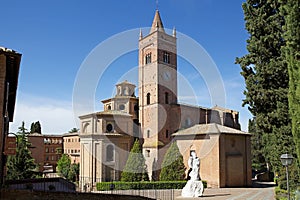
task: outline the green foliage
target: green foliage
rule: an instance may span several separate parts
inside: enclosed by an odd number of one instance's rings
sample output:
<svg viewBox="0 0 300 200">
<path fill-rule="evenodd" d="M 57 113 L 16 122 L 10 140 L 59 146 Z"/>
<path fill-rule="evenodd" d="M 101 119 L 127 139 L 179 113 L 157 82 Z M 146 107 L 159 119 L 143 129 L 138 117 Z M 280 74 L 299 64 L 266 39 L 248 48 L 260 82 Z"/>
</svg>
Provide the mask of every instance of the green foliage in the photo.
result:
<svg viewBox="0 0 300 200">
<path fill-rule="evenodd" d="M 41 134 L 41 126 L 39 121 L 35 122 L 34 121 L 31 125 L 30 133 L 37 133 Z"/>
<path fill-rule="evenodd" d="M 121 181 L 130 182 L 144 181 L 148 181 L 149 179 L 147 171 L 147 168 L 145 164 L 145 159 L 142 153 L 142 152 L 139 141 L 137 140 L 136 139 L 128 157 L 128 159 L 124 168 L 121 175 Z"/>
<path fill-rule="evenodd" d="M 251 140 L 251 144 L 252 168 L 253 169 L 257 171 L 262 171 L 266 168 L 262 150 L 263 149 L 262 140 L 261 134 L 257 133 L 256 130 L 256 126 L 255 117 L 253 120 L 249 119 L 248 128 L 248 132 L 252 134 Z"/>
<path fill-rule="evenodd" d="M 70 133 L 76 133 L 80 130 L 76 128 L 72 128 L 69 132 Z"/>
<path fill-rule="evenodd" d="M 286 17 L 281 12 L 286 0 L 263 1 L 259 0 L 248 0 L 243 5 L 244 14 L 246 23 L 246 28 L 249 34 L 249 38 L 247 41 L 247 46 L 248 54 L 240 58 L 236 58 L 236 63 L 240 64 L 242 70 L 241 75 L 245 78 L 246 88 L 244 92 L 246 97 L 243 101 L 243 106 L 247 105 L 248 108 L 255 118 L 255 138 L 258 142 L 257 146 L 253 143 L 252 147 L 258 154 L 260 153 L 272 172 L 279 172 L 282 167 L 280 160 L 280 155 L 284 153 L 292 153 L 295 157 L 295 145 L 292 138 L 291 123 L 289 112 L 289 104 L 288 99 L 289 83 L 288 64 L 284 55 L 282 55 L 282 50 L 286 44 L 284 37 L 285 33 L 283 27 Z M 299 180 L 292 180 L 291 181 L 296 182 Z"/>
<path fill-rule="evenodd" d="M 28 142 L 27 137 L 28 133 L 24 122 L 22 122 L 22 126 L 20 128 L 19 126 L 19 131 L 16 135 L 16 155 L 12 156 L 8 156 L 7 165 L 7 180 L 13 180 L 26 179 L 33 178 L 36 176 L 37 166 L 34 160 L 31 155 L 29 148 L 32 145 Z"/>
<path fill-rule="evenodd" d="M 64 177 L 70 181 L 74 181 L 72 182 L 78 181 L 79 171 L 79 164 L 74 163 L 72 164 L 71 165 L 71 160 L 69 156 L 65 154 L 63 154 L 61 158 L 58 160 L 57 165 L 57 169 L 60 174 Z"/>
<path fill-rule="evenodd" d="M 281 10 L 284 16 L 286 21 L 285 26 L 285 31 L 284 38 L 286 42 L 286 46 L 282 50 L 288 65 L 289 83 L 289 91 L 288 95 L 289 105 L 289 109 L 292 121 L 292 132 L 295 144 L 296 144 L 299 165 L 300 163 L 300 117 L 299 113 L 300 109 L 300 36 L 299 32 L 300 28 L 300 2 L 292 0 L 285 0 Z"/>
<path fill-rule="evenodd" d="M 176 142 L 173 142 L 169 148 L 168 149 L 164 157 L 164 159 L 162 163 L 162 169 L 160 175 L 160 180 L 163 181 L 173 181 L 184 180 L 185 174 L 185 166 L 183 162 L 183 157 L 180 152 Z"/>
<path fill-rule="evenodd" d="M 57 169 L 58 171 L 63 177 L 68 178 L 69 173 L 71 165 L 71 160 L 68 155 L 64 154 L 63 154 L 61 158 L 58 160 L 57 165 Z"/>
<path fill-rule="evenodd" d="M 96 185 L 97 190 L 100 191 L 106 191 L 111 189 L 111 185 L 113 184 L 115 190 L 124 190 L 137 189 L 141 190 L 142 189 L 181 189 L 185 186 L 187 181 L 158 181 L 152 182 L 146 181 L 144 182 L 98 182 Z M 207 182 L 202 180 L 205 189 L 206 187 L 207 189 Z"/>
<path fill-rule="evenodd" d="M 79 180 L 78 178 L 79 172 L 79 164 L 74 163 L 70 165 L 70 169 L 68 175 L 68 180 L 75 182 Z"/>
</svg>

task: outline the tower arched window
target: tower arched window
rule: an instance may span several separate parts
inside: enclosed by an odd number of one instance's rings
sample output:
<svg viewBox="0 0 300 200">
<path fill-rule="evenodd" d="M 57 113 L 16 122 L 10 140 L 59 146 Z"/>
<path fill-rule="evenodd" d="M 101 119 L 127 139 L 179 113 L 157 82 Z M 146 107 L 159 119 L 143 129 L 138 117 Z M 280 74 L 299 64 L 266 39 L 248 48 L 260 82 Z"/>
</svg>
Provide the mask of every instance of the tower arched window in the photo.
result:
<svg viewBox="0 0 300 200">
<path fill-rule="evenodd" d="M 164 63 L 168 63 L 169 65 L 170 61 L 170 54 L 168 52 L 164 51 L 163 56 L 163 61 Z"/>
<path fill-rule="evenodd" d="M 110 144 L 110 146 L 109 144 L 106 148 L 106 161 L 114 161 L 114 146 Z"/>
<path fill-rule="evenodd" d="M 147 64 L 151 63 L 151 53 L 147 53 L 145 57 L 145 64 Z"/>
<path fill-rule="evenodd" d="M 147 105 L 151 104 L 150 103 L 150 95 L 151 97 L 150 93 L 147 93 Z"/>
<path fill-rule="evenodd" d="M 165 104 L 169 104 L 169 93 L 167 92 L 165 92 Z"/>
</svg>

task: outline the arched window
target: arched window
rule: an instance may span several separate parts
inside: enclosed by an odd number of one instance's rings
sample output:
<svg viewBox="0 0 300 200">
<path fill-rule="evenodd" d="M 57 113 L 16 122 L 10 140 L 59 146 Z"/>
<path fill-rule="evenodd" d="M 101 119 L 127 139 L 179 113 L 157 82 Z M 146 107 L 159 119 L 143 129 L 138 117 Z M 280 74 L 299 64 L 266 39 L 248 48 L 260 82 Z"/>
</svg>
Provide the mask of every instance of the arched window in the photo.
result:
<svg viewBox="0 0 300 200">
<path fill-rule="evenodd" d="M 169 93 L 167 92 L 165 92 L 165 104 L 169 104 Z"/>
<path fill-rule="evenodd" d="M 169 138 L 169 131 L 167 129 L 165 133 L 166 138 Z"/>
<path fill-rule="evenodd" d="M 150 93 L 147 93 L 147 105 L 151 104 L 150 103 Z"/>
<path fill-rule="evenodd" d="M 111 111 L 111 106 L 110 105 L 107 107 L 109 111 L 110 109 Z"/>
<path fill-rule="evenodd" d="M 110 146 L 109 144 L 106 148 L 106 161 L 114 161 L 114 146 L 110 144 Z"/>
</svg>

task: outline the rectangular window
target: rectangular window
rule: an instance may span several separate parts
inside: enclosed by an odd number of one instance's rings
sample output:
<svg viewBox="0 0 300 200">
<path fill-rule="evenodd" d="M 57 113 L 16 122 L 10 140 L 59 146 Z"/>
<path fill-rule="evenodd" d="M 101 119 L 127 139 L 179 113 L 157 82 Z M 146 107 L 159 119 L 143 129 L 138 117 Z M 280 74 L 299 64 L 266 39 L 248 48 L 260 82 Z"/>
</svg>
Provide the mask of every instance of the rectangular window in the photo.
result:
<svg viewBox="0 0 300 200">
<path fill-rule="evenodd" d="M 165 51 L 163 55 L 163 61 L 164 63 L 168 63 L 169 65 L 170 61 L 170 54 L 169 53 Z"/>
<path fill-rule="evenodd" d="M 145 59 L 145 64 L 147 64 L 151 63 L 151 53 L 147 53 L 149 54 L 146 54 Z"/>
<path fill-rule="evenodd" d="M 46 147 L 45 152 L 48 153 L 49 151 L 48 147 L 47 149 Z"/>
<path fill-rule="evenodd" d="M 169 138 L 169 132 L 170 131 L 166 130 L 166 138 Z"/>
</svg>

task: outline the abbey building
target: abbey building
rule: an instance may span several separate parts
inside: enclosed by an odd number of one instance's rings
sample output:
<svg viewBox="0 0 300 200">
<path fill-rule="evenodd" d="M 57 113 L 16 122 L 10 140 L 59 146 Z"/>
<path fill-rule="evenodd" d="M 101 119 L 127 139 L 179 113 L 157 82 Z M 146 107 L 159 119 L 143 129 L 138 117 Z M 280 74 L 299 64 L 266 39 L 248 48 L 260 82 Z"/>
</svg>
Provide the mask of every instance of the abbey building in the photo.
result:
<svg viewBox="0 0 300 200">
<path fill-rule="evenodd" d="M 139 36 L 139 61 L 138 98 L 135 93 L 136 86 L 127 81 L 122 82 L 116 85 L 116 95 L 112 98 L 103 100 L 104 107 L 103 111 L 80 116 L 80 155 L 81 159 L 80 170 L 80 186 L 95 187 L 97 182 L 119 180 L 135 138 L 139 138 L 141 142 L 150 180 L 158 180 L 162 161 L 171 141 L 176 141 L 186 165 L 191 152 L 195 152 L 201 160 L 200 171 L 200 177 L 208 182 L 208 187 L 247 186 L 251 185 L 250 135 L 246 132 L 240 131 L 239 116 L 238 112 L 220 107 L 206 108 L 195 105 L 193 106 L 178 103 L 177 84 L 177 41 L 175 29 L 171 35 L 165 32 L 159 11 L 156 11 L 150 32 L 146 36 L 141 32 Z"/>
</svg>

